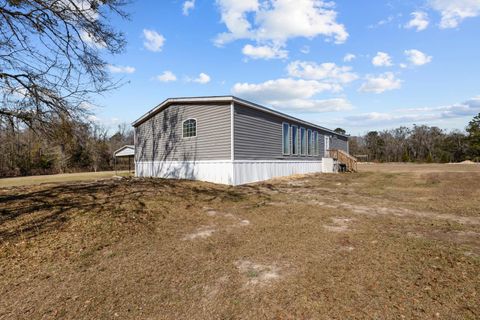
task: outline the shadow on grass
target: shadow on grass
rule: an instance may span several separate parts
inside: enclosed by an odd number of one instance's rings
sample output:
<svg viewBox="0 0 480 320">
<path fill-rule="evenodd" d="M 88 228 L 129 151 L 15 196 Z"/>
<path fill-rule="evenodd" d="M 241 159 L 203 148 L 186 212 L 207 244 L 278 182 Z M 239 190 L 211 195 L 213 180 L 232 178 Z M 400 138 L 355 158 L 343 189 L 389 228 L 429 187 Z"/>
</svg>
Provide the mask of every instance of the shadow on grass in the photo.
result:
<svg viewBox="0 0 480 320">
<path fill-rule="evenodd" d="M 18 194 L 0 195 L 0 242 L 18 238 L 30 238 L 45 232 L 58 230 L 74 216 L 83 215 L 94 217 L 104 217 L 108 219 L 119 219 L 123 221 L 147 224 L 154 214 L 174 214 L 175 207 L 197 205 L 201 203 L 207 204 L 216 201 L 238 202 L 244 199 L 246 194 L 240 190 L 229 187 L 189 181 L 156 179 L 131 179 L 97 181 L 93 183 L 78 183 L 36 187 L 34 191 L 26 187 L 11 190 Z M 153 212 L 146 208 L 145 201 L 156 201 L 158 211 Z"/>
</svg>

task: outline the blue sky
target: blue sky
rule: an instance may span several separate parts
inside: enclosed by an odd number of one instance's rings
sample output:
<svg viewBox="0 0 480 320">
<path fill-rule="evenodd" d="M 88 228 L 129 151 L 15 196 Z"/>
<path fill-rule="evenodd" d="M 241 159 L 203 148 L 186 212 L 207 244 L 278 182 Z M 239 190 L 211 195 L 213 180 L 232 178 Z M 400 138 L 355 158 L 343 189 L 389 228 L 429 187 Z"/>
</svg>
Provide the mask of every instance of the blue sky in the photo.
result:
<svg viewBox="0 0 480 320">
<path fill-rule="evenodd" d="M 113 127 L 122 122 L 130 123 L 168 97 L 214 95 L 235 95 L 327 127 L 342 127 L 352 134 L 413 124 L 437 125 L 442 128 L 463 130 L 470 119 L 480 111 L 480 0 L 357 1 L 279 0 L 188 0 L 136 1 L 125 8 L 132 16 L 127 22 L 114 17 L 111 23 L 126 34 L 128 45 L 124 54 L 108 58 L 112 77 L 129 83 L 95 100 L 101 107 L 96 110 L 96 120 Z"/>
</svg>

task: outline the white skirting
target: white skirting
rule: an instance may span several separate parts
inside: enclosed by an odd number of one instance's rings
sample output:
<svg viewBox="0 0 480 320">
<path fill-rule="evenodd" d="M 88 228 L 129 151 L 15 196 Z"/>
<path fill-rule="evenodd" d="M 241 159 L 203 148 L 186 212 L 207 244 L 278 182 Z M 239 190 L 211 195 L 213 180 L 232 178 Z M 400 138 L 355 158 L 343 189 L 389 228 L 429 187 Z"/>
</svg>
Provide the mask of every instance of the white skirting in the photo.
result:
<svg viewBox="0 0 480 320">
<path fill-rule="evenodd" d="M 289 176 L 296 174 L 304 174 L 320 172 L 322 171 L 322 161 L 245 161 L 240 160 L 234 161 L 233 172 L 235 185 L 239 185 L 253 182 L 262 181 L 277 177 Z"/>
<path fill-rule="evenodd" d="M 135 162 L 135 175 L 138 177 L 153 177 L 179 179 L 197 180 L 232 185 L 234 184 L 233 175 L 233 166 L 232 161 L 150 161 L 146 162 Z"/>
<path fill-rule="evenodd" d="M 322 161 L 304 161 L 300 160 L 290 161 L 267 161 L 239 160 L 231 161 L 214 160 L 210 161 L 167 161 L 135 162 L 135 173 L 137 177 L 154 177 L 180 179 L 198 180 L 231 185 L 238 185 L 271 179 L 271 178 L 302 174 L 330 171 L 322 165 Z"/>
</svg>

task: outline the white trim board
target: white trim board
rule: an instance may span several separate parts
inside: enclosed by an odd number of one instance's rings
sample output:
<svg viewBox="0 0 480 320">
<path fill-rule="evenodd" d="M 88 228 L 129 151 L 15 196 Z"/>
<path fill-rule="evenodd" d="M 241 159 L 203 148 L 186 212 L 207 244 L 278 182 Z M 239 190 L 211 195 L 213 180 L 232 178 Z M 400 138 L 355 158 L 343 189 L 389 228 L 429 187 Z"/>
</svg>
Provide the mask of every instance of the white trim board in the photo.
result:
<svg viewBox="0 0 480 320">
<path fill-rule="evenodd" d="M 198 180 L 231 185 L 238 185 L 267 180 L 278 177 L 283 177 L 298 174 L 303 174 L 325 172 L 333 172 L 333 168 L 325 168 L 323 161 L 301 160 L 284 161 L 280 160 L 237 160 L 233 161 L 229 160 L 214 160 L 210 161 L 159 161 L 137 162 L 135 164 L 136 177 L 152 177 L 180 179 Z M 327 160 L 325 164 L 330 162 Z"/>
<path fill-rule="evenodd" d="M 230 124 L 231 130 L 230 134 L 231 134 L 230 138 L 230 142 L 231 160 L 233 161 L 235 157 L 234 140 L 234 115 L 235 111 L 234 102 L 232 101 L 230 105 L 230 113 L 231 111 L 230 120 Z"/>
</svg>

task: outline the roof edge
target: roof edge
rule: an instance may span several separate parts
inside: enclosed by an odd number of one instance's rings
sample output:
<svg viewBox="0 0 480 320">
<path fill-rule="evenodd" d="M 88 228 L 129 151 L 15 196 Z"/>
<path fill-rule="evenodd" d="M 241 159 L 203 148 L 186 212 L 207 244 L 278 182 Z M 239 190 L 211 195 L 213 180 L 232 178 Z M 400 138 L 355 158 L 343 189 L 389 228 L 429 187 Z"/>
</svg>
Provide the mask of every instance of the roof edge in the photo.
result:
<svg viewBox="0 0 480 320">
<path fill-rule="evenodd" d="M 132 124 L 133 127 L 136 127 L 153 116 L 157 113 L 162 109 L 167 106 L 174 103 L 185 103 L 208 102 L 225 102 L 227 103 L 233 101 L 234 97 L 232 96 L 206 96 L 204 97 L 189 97 L 169 98 L 165 100 L 161 103 L 136 120 Z"/>
<path fill-rule="evenodd" d="M 136 120 L 132 124 L 133 127 L 137 127 L 142 123 L 149 119 L 166 107 L 174 103 L 186 103 L 209 102 L 222 102 L 229 103 L 233 102 L 248 107 L 279 116 L 279 117 L 287 119 L 326 131 L 342 137 L 349 138 L 349 135 L 338 133 L 332 130 L 322 126 L 297 118 L 276 110 L 234 96 L 206 96 L 202 97 L 191 97 L 169 98 L 165 100 L 161 103 Z"/>
<path fill-rule="evenodd" d="M 124 149 L 128 148 L 132 148 L 135 149 L 135 145 L 125 145 L 121 147 L 113 152 L 114 155 L 123 150 Z"/>
</svg>

